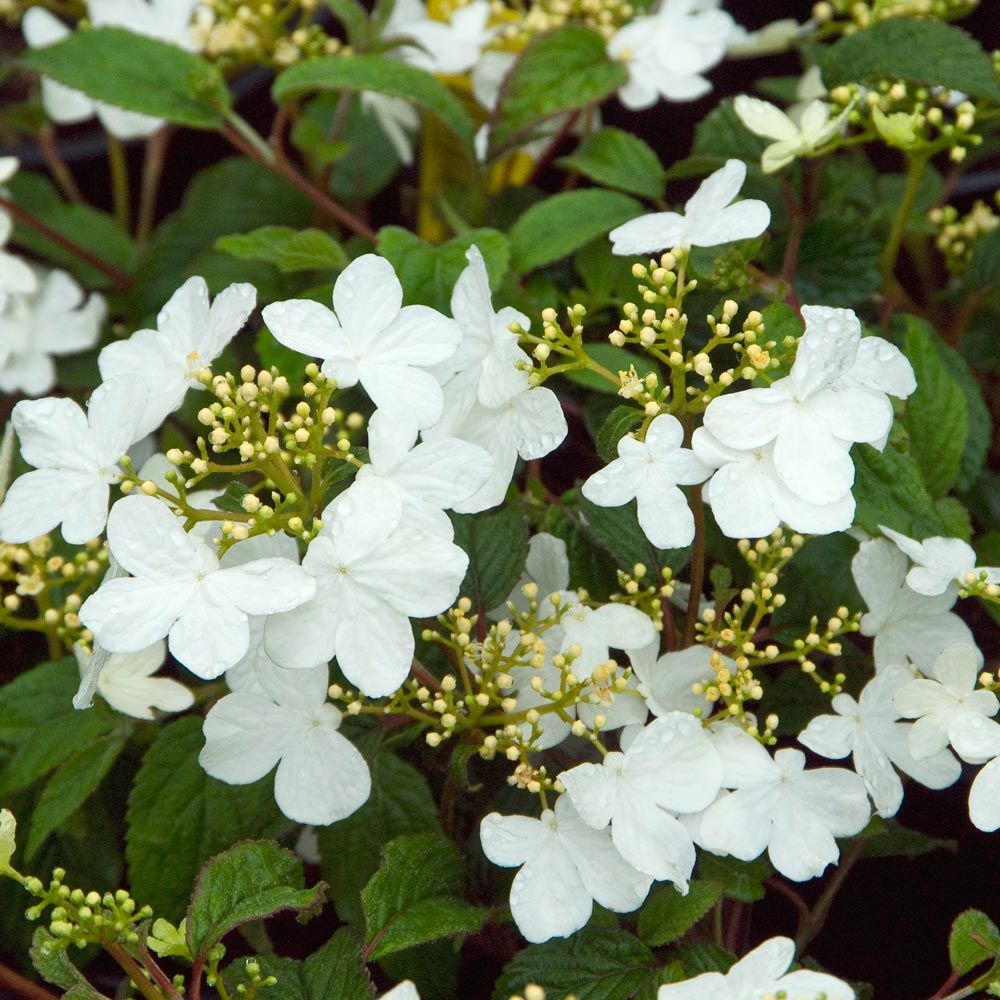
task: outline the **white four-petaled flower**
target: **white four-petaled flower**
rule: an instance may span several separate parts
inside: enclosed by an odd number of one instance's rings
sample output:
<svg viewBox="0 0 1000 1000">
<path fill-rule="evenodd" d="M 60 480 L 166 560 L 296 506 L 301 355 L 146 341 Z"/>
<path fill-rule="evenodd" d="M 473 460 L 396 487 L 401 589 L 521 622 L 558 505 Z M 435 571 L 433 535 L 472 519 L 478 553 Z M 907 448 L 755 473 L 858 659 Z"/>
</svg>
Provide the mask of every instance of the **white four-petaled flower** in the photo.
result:
<svg viewBox="0 0 1000 1000">
<path fill-rule="evenodd" d="M 797 158 L 814 152 L 835 137 L 845 125 L 850 107 L 831 119 L 831 106 L 824 100 L 816 99 L 804 108 L 796 121 L 776 106 L 760 99 L 739 95 L 734 102 L 734 110 L 745 126 L 756 135 L 775 140 L 762 153 L 762 168 L 765 173 L 777 172 Z"/>
<path fill-rule="evenodd" d="M 945 593 L 956 583 L 964 585 L 970 574 L 976 579 L 985 574 L 987 583 L 1000 583 L 1000 567 L 977 567 L 976 555 L 972 547 L 960 539 L 947 537 L 932 537 L 918 541 L 880 524 L 881 531 L 896 544 L 914 563 L 905 577 L 910 588 L 919 594 L 930 597 Z"/>
</svg>

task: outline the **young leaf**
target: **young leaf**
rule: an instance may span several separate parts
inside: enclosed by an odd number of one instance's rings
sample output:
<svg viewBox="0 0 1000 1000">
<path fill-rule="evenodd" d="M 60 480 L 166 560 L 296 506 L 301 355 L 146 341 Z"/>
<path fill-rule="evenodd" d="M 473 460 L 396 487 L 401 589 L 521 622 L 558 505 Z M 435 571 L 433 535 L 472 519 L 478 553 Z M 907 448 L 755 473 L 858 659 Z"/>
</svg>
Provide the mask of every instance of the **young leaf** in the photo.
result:
<svg viewBox="0 0 1000 1000">
<path fill-rule="evenodd" d="M 283 272 L 293 272 L 306 270 L 339 270 L 347 265 L 348 259 L 344 249 L 325 231 L 312 228 L 298 231 L 286 226 L 264 226 L 250 232 L 220 237 L 215 244 L 215 248 L 241 259 L 261 260 L 272 264 Z"/>
<path fill-rule="evenodd" d="M 976 909 L 968 909 L 959 915 L 953 922 L 949 938 L 949 955 L 953 970 L 960 974 L 965 974 L 986 961 L 995 959 L 1000 952 L 1000 930 L 986 914 Z"/>
<path fill-rule="evenodd" d="M 97 100 L 181 125 L 210 130 L 220 127 L 230 106 L 230 96 L 223 77 L 217 69 L 197 56 L 169 43 L 115 27 L 103 27 L 90 30 L 78 30 L 52 45 L 26 51 L 19 59 L 22 64 Z"/>
<path fill-rule="evenodd" d="M 618 128 L 604 127 L 589 137 L 571 154 L 558 160 L 557 164 L 567 170 L 574 170 L 599 184 L 649 198 L 662 197 L 666 178 L 665 172 L 656 153 L 640 138 Z"/>
<path fill-rule="evenodd" d="M 606 43 L 600 35 L 582 26 L 566 25 L 548 34 L 538 37 L 522 52 L 502 86 L 499 101 L 490 126 L 490 143 L 488 156 L 492 159 L 524 138 L 532 127 L 553 116 L 603 101 L 627 81 L 627 71 L 622 63 L 610 60 L 606 53 Z"/>
<path fill-rule="evenodd" d="M 44 980 L 64 991 L 63 1000 L 106 1000 L 106 998 L 93 987 L 71 961 L 63 943 L 54 938 L 47 928 L 39 926 L 35 929 L 30 950 L 30 956 L 33 967 Z"/>
<path fill-rule="evenodd" d="M 597 436 L 596 442 L 598 453 L 605 462 L 610 462 L 617 458 L 617 442 L 644 419 L 642 411 L 633 406 L 617 406 L 606 418 Z"/>
<path fill-rule="evenodd" d="M 384 846 L 382 865 L 362 892 L 362 903 L 367 929 L 365 954 L 372 959 L 444 937 L 476 932 L 482 923 L 484 911 L 465 902 L 460 895 L 462 888 L 462 861 L 457 849 L 438 833 L 401 836 Z"/>
<path fill-rule="evenodd" d="M 481 614 L 501 605 L 517 581 L 524 567 L 528 549 L 527 530 L 519 507 L 509 503 L 477 514 L 450 515 L 455 529 L 455 541 L 470 557 L 469 568 L 459 593 L 474 600 L 476 613 Z"/>
<path fill-rule="evenodd" d="M 293 910 L 304 916 L 314 915 L 321 907 L 325 898 L 325 883 L 320 883 L 309 889 L 305 888 L 301 861 L 296 855 L 272 842 L 243 841 L 208 861 L 199 874 L 187 913 L 186 935 L 190 953 L 194 955 L 203 954 L 230 931 L 243 924 L 268 917 L 285 910 Z"/>
<path fill-rule="evenodd" d="M 316 92 L 338 90 L 371 91 L 405 99 L 422 107 L 440 119 L 460 141 L 468 156 L 472 156 L 474 129 L 470 118 L 462 104 L 447 87 L 429 73 L 403 63 L 372 55 L 339 55 L 306 60 L 288 68 L 277 77 L 272 88 L 272 95 L 276 103 L 282 104 Z"/>
<path fill-rule="evenodd" d="M 764 898 L 766 892 L 764 883 L 774 872 L 766 856 L 750 862 L 744 862 L 731 857 L 720 856 L 705 852 L 698 857 L 698 878 L 721 885 L 726 898 L 744 902 L 755 902 Z"/>
<path fill-rule="evenodd" d="M 693 881 L 690 885 L 688 895 L 682 895 L 672 887 L 666 887 L 653 894 L 646 902 L 639 914 L 638 933 L 643 942 L 652 947 L 658 947 L 680 939 L 708 913 L 722 895 L 723 887 L 717 882 Z"/>
<path fill-rule="evenodd" d="M 642 204 L 625 194 L 597 189 L 562 192 L 534 205 L 524 212 L 510 231 L 512 267 L 515 272 L 524 273 L 557 261 L 619 225 L 642 214 Z"/>
</svg>

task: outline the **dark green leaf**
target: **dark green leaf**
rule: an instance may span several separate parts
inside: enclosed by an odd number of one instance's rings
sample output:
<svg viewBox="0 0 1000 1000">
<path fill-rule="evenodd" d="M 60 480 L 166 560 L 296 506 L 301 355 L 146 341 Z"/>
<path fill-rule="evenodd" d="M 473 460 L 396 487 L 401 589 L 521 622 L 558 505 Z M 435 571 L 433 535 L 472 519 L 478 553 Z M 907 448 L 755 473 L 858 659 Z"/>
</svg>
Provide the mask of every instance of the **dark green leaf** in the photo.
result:
<svg viewBox="0 0 1000 1000">
<path fill-rule="evenodd" d="M 617 406 L 606 418 L 597 436 L 596 443 L 599 456 L 606 462 L 610 462 L 617 458 L 617 442 L 644 420 L 642 411 L 632 406 Z"/>
<path fill-rule="evenodd" d="M 26 51 L 20 58 L 22 64 L 96 99 L 126 109 L 194 128 L 213 129 L 220 127 L 230 106 L 228 89 L 219 71 L 196 55 L 172 44 L 115 27 L 103 27 L 90 30 L 78 30 L 53 45 Z"/>
<path fill-rule="evenodd" d="M 371 23 L 367 9 L 357 0 L 325 0 L 326 4 L 337 18 L 343 24 L 347 34 L 348 41 L 355 51 L 360 51 L 367 45 L 371 34 Z"/>
<path fill-rule="evenodd" d="M 455 529 L 455 541 L 469 556 L 469 568 L 460 590 L 461 595 L 472 598 L 477 613 L 483 613 L 501 605 L 517 581 L 524 567 L 528 549 L 527 530 L 519 506 L 507 504 L 476 514 L 452 514 L 451 519 Z"/>
<path fill-rule="evenodd" d="M 260 841 L 243 841 L 209 860 L 199 874 L 187 913 L 186 935 L 190 953 L 194 956 L 205 953 L 230 931 L 243 924 L 266 918 L 282 911 L 291 910 L 303 916 L 313 915 L 323 906 L 325 883 L 305 889 L 301 861 L 294 853 L 272 842 Z"/>
<path fill-rule="evenodd" d="M 698 877 L 721 885 L 726 898 L 744 902 L 755 902 L 765 897 L 764 883 L 773 873 L 773 869 L 766 857 L 760 858 L 750 862 L 744 862 L 734 858 L 714 855 L 703 851 L 698 858 Z"/>
<path fill-rule="evenodd" d="M 530 207 L 517 221 L 510 232 L 511 266 L 516 273 L 524 273 L 557 261 L 619 225 L 642 214 L 642 204 L 625 194 L 597 189 L 562 192 Z"/>
<path fill-rule="evenodd" d="M 727 972 L 737 959 L 732 953 L 714 944 L 693 942 L 678 947 L 674 955 L 681 962 L 688 978 L 707 972 Z"/>
<path fill-rule="evenodd" d="M 578 25 L 566 25 L 548 34 L 538 37 L 521 53 L 501 88 L 498 105 L 491 123 L 489 155 L 491 159 L 524 139 L 534 126 L 551 117 L 603 101 L 628 80 L 624 64 L 608 59 L 605 40 L 593 31 Z"/>
<path fill-rule="evenodd" d="M 701 169 L 694 174 L 708 173 L 722 166 L 728 158 L 738 158 L 753 164 L 759 164 L 762 153 L 769 140 L 762 139 L 747 129 L 735 112 L 732 99 L 727 99 L 707 114 L 697 126 L 692 148 L 692 157 L 702 159 Z M 668 176 L 675 176 L 676 165 L 668 172 Z"/>
<path fill-rule="evenodd" d="M 877 267 L 880 243 L 860 219 L 825 217 L 818 220 L 805 230 L 800 246 L 799 261 L 794 282 L 802 302 L 822 302 L 830 306 L 851 307 L 867 300 L 879 289 L 881 282 Z"/>
<path fill-rule="evenodd" d="M 71 961 L 67 953 L 66 942 L 55 939 L 46 928 L 40 926 L 35 929 L 30 952 L 31 961 L 34 968 L 45 981 L 64 990 L 63 1000 L 107 1000 L 87 980 Z"/>
<path fill-rule="evenodd" d="M 994 959 L 1000 952 L 1000 930 L 986 914 L 978 910 L 968 909 L 959 915 L 953 922 L 949 938 L 949 955 L 953 970 L 960 974 L 965 974 L 984 962 Z"/>
<path fill-rule="evenodd" d="M 653 199 L 662 197 L 666 176 L 657 154 L 640 138 L 618 128 L 605 127 L 587 138 L 572 154 L 557 161 L 558 165 L 568 170 L 573 170 L 602 185 Z"/>
<path fill-rule="evenodd" d="M 722 895 L 723 887 L 718 882 L 694 881 L 690 883 L 688 895 L 682 895 L 671 886 L 664 887 L 652 894 L 639 912 L 638 931 L 639 937 L 649 946 L 658 947 L 680 939 L 709 912 Z"/>
<path fill-rule="evenodd" d="M 941 850 L 955 853 L 958 849 L 957 841 L 932 837 L 901 825 L 895 818 L 884 820 L 875 815 L 859 836 L 865 840 L 863 856 L 871 858 L 896 856 L 900 857 L 915 858 L 931 852 Z"/>
<path fill-rule="evenodd" d="M 346 266 L 348 259 L 344 249 L 327 233 L 318 229 L 307 229 L 298 231 L 286 226 L 265 226 L 247 233 L 225 236 L 218 239 L 215 244 L 216 248 L 240 259 L 261 260 L 275 265 L 281 272 L 292 272 L 306 270 L 337 270 Z"/>
<path fill-rule="evenodd" d="M 631 572 L 636 563 L 642 563 L 650 569 L 668 567 L 679 569 L 688 559 L 689 549 L 664 550 L 656 548 L 646 537 L 638 523 L 635 501 L 619 507 L 600 507 L 581 497 L 579 501 L 579 508 L 585 529 L 595 543 L 611 555 L 621 569 Z"/>
<path fill-rule="evenodd" d="M 975 287 L 994 291 L 1000 284 L 1000 229 L 996 229 L 977 240 L 975 245 L 969 265 L 965 273 L 965 277 L 969 284 Z"/>
</svg>

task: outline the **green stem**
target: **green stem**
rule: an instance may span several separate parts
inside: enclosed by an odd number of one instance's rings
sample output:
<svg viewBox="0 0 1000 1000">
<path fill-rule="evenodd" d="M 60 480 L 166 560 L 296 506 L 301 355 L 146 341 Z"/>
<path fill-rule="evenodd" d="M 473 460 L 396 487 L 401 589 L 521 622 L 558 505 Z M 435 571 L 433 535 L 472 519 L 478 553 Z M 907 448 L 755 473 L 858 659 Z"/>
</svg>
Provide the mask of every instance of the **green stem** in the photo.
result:
<svg viewBox="0 0 1000 1000">
<path fill-rule="evenodd" d="M 893 220 L 888 241 L 883 251 L 880 268 L 886 288 L 895 284 L 894 272 L 898 255 L 929 158 L 926 154 L 915 154 L 909 158 L 906 183 L 901 201 Z"/>
<path fill-rule="evenodd" d="M 125 233 L 130 233 L 131 217 L 131 194 L 127 160 L 124 146 L 118 138 L 108 132 L 107 138 L 108 146 L 108 156 L 112 190 L 113 211 L 116 222 Z"/>
<path fill-rule="evenodd" d="M 157 198 L 167 150 L 172 131 L 170 125 L 165 125 L 147 140 L 144 166 L 141 184 L 136 240 L 140 246 L 144 246 L 148 241 L 154 225 Z"/>
</svg>

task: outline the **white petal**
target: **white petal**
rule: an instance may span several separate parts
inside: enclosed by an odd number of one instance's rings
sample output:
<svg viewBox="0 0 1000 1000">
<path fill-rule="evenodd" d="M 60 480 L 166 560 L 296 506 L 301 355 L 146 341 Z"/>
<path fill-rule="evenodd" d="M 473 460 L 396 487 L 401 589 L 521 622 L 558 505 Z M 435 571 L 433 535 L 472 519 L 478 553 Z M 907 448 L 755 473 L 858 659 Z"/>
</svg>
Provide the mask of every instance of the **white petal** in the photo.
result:
<svg viewBox="0 0 1000 1000">
<path fill-rule="evenodd" d="M 38 468 L 59 468 L 91 472 L 97 468 L 98 463 L 90 428 L 83 410 L 71 399 L 51 397 L 37 400 L 24 400 L 16 404 L 11 415 L 11 422 L 18 436 L 22 456 L 27 463 Z"/>
<path fill-rule="evenodd" d="M 830 759 L 842 759 L 850 754 L 853 746 L 856 729 L 855 719 L 834 715 L 821 715 L 813 718 L 799 736 L 799 742 L 817 754 Z"/>
<path fill-rule="evenodd" d="M 248 784 L 258 780 L 272 770 L 287 747 L 289 727 L 297 720 L 268 700 L 256 695 L 239 692 L 225 696 L 213 706 L 205 720 L 203 727 L 206 743 L 199 756 L 199 761 L 206 773 L 230 784 Z"/>
<path fill-rule="evenodd" d="M 267 616 L 264 634 L 264 647 L 269 657 L 276 663 L 287 668 L 306 669 L 329 661 L 336 653 L 337 606 L 334 593 L 321 591 L 316 597 L 286 613 Z"/>
<path fill-rule="evenodd" d="M 611 765 L 604 764 L 584 763 L 561 773 L 558 778 L 564 784 L 576 810 L 583 821 L 596 830 L 603 830 L 610 824 L 615 805 L 618 781 L 611 769 L 614 765 L 614 760 L 621 760 L 621 755 L 616 753 L 607 755 L 614 758 Z"/>
<path fill-rule="evenodd" d="M 528 461 L 545 457 L 562 443 L 568 432 L 568 426 L 557 396 L 548 388 L 536 387 L 521 393 L 511 401 L 515 416 L 515 435 L 517 450 L 521 457 Z"/>
<path fill-rule="evenodd" d="M 177 577 L 186 573 L 194 576 L 206 568 L 195 542 L 184 530 L 181 521 L 159 500 L 143 495 L 129 495 L 116 502 L 108 515 L 108 539 L 113 554 L 122 567 L 134 575 Z"/>
<path fill-rule="evenodd" d="M 574 864 L 555 837 L 550 837 L 537 854 L 530 858 L 514 878 L 510 895 L 511 913 L 518 928 L 529 942 L 540 943 L 555 937 L 568 937 L 585 924 L 592 914 L 592 897 L 584 887 Z"/>
<path fill-rule="evenodd" d="M 798 138 L 799 130 L 788 116 L 774 105 L 762 100 L 742 95 L 736 97 L 733 106 L 737 115 L 746 127 L 755 134 L 762 137 L 788 141 Z"/>
<path fill-rule="evenodd" d="M 341 324 L 347 329 L 352 340 L 359 346 L 372 340 L 392 322 L 402 307 L 402 288 L 391 264 L 384 258 L 371 254 L 367 254 L 357 258 L 338 276 L 333 293 L 334 309 Z"/>
<path fill-rule="evenodd" d="M 102 464 L 114 465 L 125 455 L 129 448 L 140 436 L 140 422 L 148 402 L 148 391 L 143 383 L 127 379 L 113 379 L 98 386 L 91 396 L 88 405 L 88 423 L 95 450 Z"/>
<path fill-rule="evenodd" d="M 493 812 L 483 818 L 480 825 L 480 841 L 484 854 L 494 864 L 505 867 L 517 867 L 523 864 L 538 851 L 544 837 L 542 824 L 538 819 L 519 815 L 510 815 L 506 816 Z"/>
<path fill-rule="evenodd" d="M 381 697 L 391 695 L 400 687 L 408 675 L 414 652 L 414 639 L 408 618 L 392 608 L 377 596 L 368 593 L 358 586 L 343 591 L 351 596 L 345 600 L 336 635 L 336 651 L 337 661 L 346 678 L 369 697 Z"/>
<path fill-rule="evenodd" d="M 993 760 L 982 769 L 972 784 L 969 797 L 969 817 L 975 827 L 988 833 L 1000 829 L 1000 757 Z"/>
<path fill-rule="evenodd" d="M 231 604 L 250 615 L 265 615 L 287 611 L 312 599 L 316 592 L 316 580 L 296 563 L 285 558 L 257 559 L 239 566 L 219 570 L 208 577 L 205 582 L 208 591 L 217 602 Z"/>
<path fill-rule="evenodd" d="M 256 306 L 256 288 L 250 283 L 234 283 L 221 291 L 215 298 L 211 305 L 206 326 L 199 334 L 197 343 L 200 355 L 206 362 L 216 359 L 244 325 Z"/>
<path fill-rule="evenodd" d="M 235 607 L 209 604 L 199 593 L 184 609 L 171 629 L 168 637 L 170 653 L 194 674 L 204 679 L 214 679 L 238 662 L 246 654 L 249 644 L 249 629 L 247 615 Z"/>
<path fill-rule="evenodd" d="M 192 590 L 186 583 L 167 578 L 148 579 L 119 578 L 104 582 L 82 605 L 79 613 L 82 623 L 93 632 L 99 644 L 112 652 L 135 652 L 148 646 L 165 636 L 191 599 Z"/>
<path fill-rule="evenodd" d="M 612 252 L 619 256 L 630 256 L 651 254 L 661 250 L 688 246 L 687 237 L 688 228 L 684 216 L 674 212 L 659 212 L 645 215 L 618 226 L 609 233 L 609 237 L 612 242 Z"/>
<path fill-rule="evenodd" d="M 727 976 L 736 990 L 752 991 L 781 977 L 792 963 L 795 955 L 795 943 L 787 937 L 775 937 L 764 942 L 752 950 L 732 966 Z"/>
<path fill-rule="evenodd" d="M 51 469 L 28 471 L 11 484 L 0 511 L 0 538 L 9 542 L 26 542 L 49 532 L 63 521 L 63 537 L 72 544 L 82 544 L 99 536 L 103 530 L 107 512 L 109 488 L 106 482 L 92 474 Z"/>
</svg>

